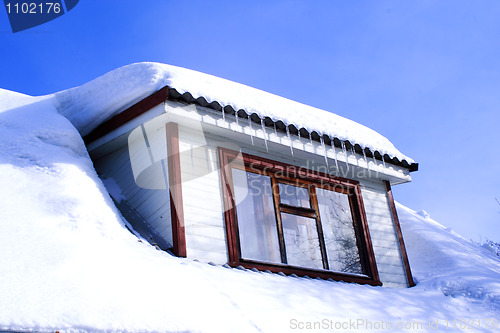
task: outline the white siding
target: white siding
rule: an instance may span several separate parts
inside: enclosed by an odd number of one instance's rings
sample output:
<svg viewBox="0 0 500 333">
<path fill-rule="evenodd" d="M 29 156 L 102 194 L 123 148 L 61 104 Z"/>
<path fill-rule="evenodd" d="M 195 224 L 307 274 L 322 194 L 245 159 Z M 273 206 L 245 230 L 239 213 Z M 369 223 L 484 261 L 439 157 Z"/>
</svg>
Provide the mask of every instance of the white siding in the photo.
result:
<svg viewBox="0 0 500 333">
<path fill-rule="evenodd" d="M 213 262 L 217 264 L 224 264 L 228 261 L 223 212 L 223 207 L 218 166 L 217 147 L 208 145 L 206 140 L 201 131 L 194 131 L 179 125 L 179 144 L 181 168 L 182 192 L 183 199 L 187 257 L 207 262 Z"/>
<path fill-rule="evenodd" d="M 165 239 L 170 244 L 172 244 L 172 230 L 170 222 L 170 206 L 168 190 L 165 187 L 166 162 L 161 162 L 157 163 L 145 172 L 142 173 L 141 185 L 156 184 L 163 182 L 162 189 L 148 189 L 139 187 L 136 183 L 132 170 L 129 155 L 129 148 L 126 146 L 117 150 L 94 161 L 96 169 L 100 174 L 102 178 L 112 178 L 118 185 L 125 200 L 128 204 L 157 234 Z"/>
<path fill-rule="evenodd" d="M 397 235 L 384 184 L 381 182 L 378 184 L 370 182 L 370 184 L 362 184 L 362 196 L 374 252 L 379 275 L 381 280 L 385 286 L 398 287 L 407 287 L 407 282 L 406 275 L 404 266 L 400 251 Z"/>
</svg>

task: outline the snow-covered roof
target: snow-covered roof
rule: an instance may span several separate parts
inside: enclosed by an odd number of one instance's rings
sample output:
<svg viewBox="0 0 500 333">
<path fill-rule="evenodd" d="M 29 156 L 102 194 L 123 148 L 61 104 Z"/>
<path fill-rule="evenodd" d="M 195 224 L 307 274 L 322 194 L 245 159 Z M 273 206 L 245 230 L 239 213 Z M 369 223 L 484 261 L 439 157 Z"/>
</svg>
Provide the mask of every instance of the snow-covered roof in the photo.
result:
<svg viewBox="0 0 500 333">
<path fill-rule="evenodd" d="M 337 139 L 373 153 L 377 152 L 382 156 L 386 155 L 396 164 L 402 163 L 405 168 L 413 164 L 412 169 L 416 167 L 415 161 L 402 153 L 384 136 L 360 124 L 335 114 L 221 78 L 187 69 L 159 63 L 136 63 L 117 69 L 81 86 L 63 91 L 55 94 L 57 109 L 73 123 L 84 137 L 108 119 L 165 86 L 167 86 L 184 99 L 204 105 L 209 105 L 219 110 L 223 109 L 232 113 L 241 110 L 248 116 L 280 122 L 297 130 L 303 129 L 309 133 L 314 133 L 329 140 Z"/>
</svg>

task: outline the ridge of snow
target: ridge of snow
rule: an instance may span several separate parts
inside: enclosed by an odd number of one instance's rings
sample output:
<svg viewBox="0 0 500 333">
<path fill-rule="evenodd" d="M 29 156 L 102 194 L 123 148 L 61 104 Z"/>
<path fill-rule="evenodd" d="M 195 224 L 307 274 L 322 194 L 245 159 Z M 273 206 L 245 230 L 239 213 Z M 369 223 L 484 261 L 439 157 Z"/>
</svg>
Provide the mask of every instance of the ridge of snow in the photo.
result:
<svg viewBox="0 0 500 333">
<path fill-rule="evenodd" d="M 413 274 L 418 283 L 414 288 L 395 289 L 303 278 L 284 277 L 276 274 L 229 269 L 174 257 L 140 241 L 127 231 L 103 184 L 96 174 L 79 133 L 68 120 L 58 113 L 50 97 L 27 104 L 23 101 L 6 101 L 18 106 L 0 113 L 0 295 L 0 330 L 48 332 L 218 332 L 297 332 L 292 326 L 292 320 L 303 322 L 345 322 L 361 320 L 376 323 L 421 323 L 423 328 L 414 331 L 447 331 L 443 322 L 464 319 L 481 320 L 481 327 L 473 331 L 496 332 L 494 326 L 486 327 L 486 320 L 500 318 L 500 261 L 496 255 L 463 239 L 432 220 L 397 203 L 397 207 Z M 430 329 L 428 323 L 440 321 L 440 330 Z M 358 329 L 331 329 L 337 331 L 371 331 L 362 327 Z"/>
<path fill-rule="evenodd" d="M 244 109 L 249 115 L 256 113 L 261 119 L 268 117 L 275 121 L 281 121 L 286 125 L 293 125 L 299 129 L 304 128 L 310 133 L 315 130 L 319 135 L 326 135 L 351 142 L 365 148 L 403 160 L 411 164 L 414 160 L 403 154 L 386 138 L 375 131 L 353 121 L 335 114 L 234 82 L 207 74 L 175 66 L 157 63 L 135 63 L 111 71 L 81 86 L 55 93 L 57 109 L 73 123 L 84 137 L 98 125 L 166 85 L 177 90 L 181 94 L 188 92 L 195 98 L 203 97 L 210 103 L 215 101 L 224 106 L 228 105 L 237 110 Z"/>
<path fill-rule="evenodd" d="M 0 112 L 12 109 L 23 105 L 30 104 L 38 100 L 43 99 L 43 97 L 36 97 L 4 89 L 0 88 Z"/>
</svg>

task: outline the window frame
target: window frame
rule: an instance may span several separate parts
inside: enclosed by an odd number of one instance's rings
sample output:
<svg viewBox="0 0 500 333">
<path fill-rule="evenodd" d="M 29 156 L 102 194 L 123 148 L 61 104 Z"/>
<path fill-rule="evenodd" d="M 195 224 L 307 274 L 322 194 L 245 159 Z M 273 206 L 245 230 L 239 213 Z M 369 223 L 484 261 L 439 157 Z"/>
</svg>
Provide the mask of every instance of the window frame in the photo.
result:
<svg viewBox="0 0 500 333">
<path fill-rule="evenodd" d="M 219 147 L 218 151 L 220 167 L 220 171 L 228 254 L 228 264 L 233 267 L 242 266 L 249 269 L 255 268 L 262 271 L 281 272 L 287 275 L 294 274 L 298 276 L 305 276 L 379 286 L 383 284 L 380 281 L 370 236 L 359 182 L 280 162 Z M 271 177 L 271 183 L 273 194 L 274 210 L 278 232 L 278 238 L 282 263 L 269 263 L 241 258 L 240 235 L 239 236 L 236 208 L 233 191 L 232 168 L 258 173 Z M 335 191 L 348 195 L 353 224 L 360 260 L 364 275 L 352 274 L 327 270 L 328 264 L 316 191 L 317 187 Z M 314 216 L 318 232 L 320 250 L 324 269 L 322 270 L 284 264 L 287 262 L 285 247 L 281 214 L 289 211 L 296 216 Z M 282 204 L 275 199 L 279 197 L 278 183 L 309 188 L 311 208 L 303 208 Z"/>
</svg>

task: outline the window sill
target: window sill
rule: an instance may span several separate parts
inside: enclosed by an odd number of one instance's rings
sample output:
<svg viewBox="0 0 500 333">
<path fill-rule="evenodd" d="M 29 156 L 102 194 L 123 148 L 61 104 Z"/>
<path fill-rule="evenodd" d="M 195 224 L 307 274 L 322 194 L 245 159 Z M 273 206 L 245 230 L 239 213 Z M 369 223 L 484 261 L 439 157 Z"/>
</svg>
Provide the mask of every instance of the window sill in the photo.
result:
<svg viewBox="0 0 500 333">
<path fill-rule="evenodd" d="M 265 271 L 267 270 L 273 273 L 283 273 L 286 275 L 294 274 L 301 277 L 307 276 L 311 278 L 331 279 L 335 281 L 352 282 L 350 283 L 366 284 L 374 286 L 382 286 L 382 282 L 368 277 L 370 276 L 335 272 L 323 270 L 318 270 L 294 266 L 280 264 L 268 263 L 250 260 L 240 259 L 240 261 L 227 263 L 232 267 L 236 267 L 241 266 L 247 269 L 251 269 L 254 268 L 260 271 Z"/>
</svg>

